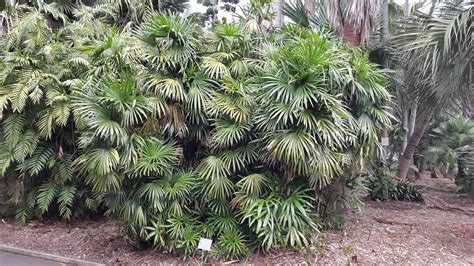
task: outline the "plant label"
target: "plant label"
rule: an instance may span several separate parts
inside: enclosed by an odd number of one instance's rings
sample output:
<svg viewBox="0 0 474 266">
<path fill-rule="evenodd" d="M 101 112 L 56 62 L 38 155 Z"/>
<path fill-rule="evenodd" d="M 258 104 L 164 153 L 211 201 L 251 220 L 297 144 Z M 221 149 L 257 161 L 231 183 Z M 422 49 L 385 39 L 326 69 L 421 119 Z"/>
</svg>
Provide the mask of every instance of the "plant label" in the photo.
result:
<svg viewBox="0 0 474 266">
<path fill-rule="evenodd" d="M 382 146 L 389 146 L 389 138 L 387 137 L 383 137 L 382 136 L 381 141 Z"/>
<path fill-rule="evenodd" d="M 211 239 L 202 238 L 201 237 L 198 245 L 198 249 L 209 251 L 211 249 L 212 241 Z"/>
</svg>

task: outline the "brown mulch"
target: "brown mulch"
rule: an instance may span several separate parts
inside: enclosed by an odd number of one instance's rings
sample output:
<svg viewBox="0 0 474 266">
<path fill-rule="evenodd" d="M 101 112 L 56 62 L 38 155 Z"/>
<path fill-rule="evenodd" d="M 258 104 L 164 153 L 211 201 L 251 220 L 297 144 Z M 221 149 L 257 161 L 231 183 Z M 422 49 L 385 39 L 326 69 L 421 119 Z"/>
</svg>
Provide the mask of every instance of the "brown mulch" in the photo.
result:
<svg viewBox="0 0 474 266">
<path fill-rule="evenodd" d="M 393 202 L 367 202 L 363 212 L 349 214 L 347 228 L 343 231 L 327 231 L 318 236 L 319 243 L 300 252 L 284 251 L 263 255 L 255 254 L 243 262 L 258 264 L 285 264 L 292 265 L 297 263 L 332 264 L 362 263 L 393 264 L 438 264 L 442 263 L 457 264 L 474 264 L 474 215 L 470 212 L 474 205 L 474 200 L 466 195 L 461 195 L 454 192 L 455 187 L 450 179 L 432 179 L 426 176 L 415 182 L 425 191 L 431 203 Z M 67 223 L 56 221 L 32 222 L 24 226 L 17 225 L 11 220 L 0 220 L 0 244 L 45 252 L 68 257 L 112 264 L 156 264 L 160 263 L 171 264 L 183 263 L 198 264 L 201 260 L 195 259 L 184 262 L 179 257 L 150 250 L 136 250 L 134 243 L 122 234 L 118 225 L 109 220 L 91 221 L 79 221 Z"/>
</svg>

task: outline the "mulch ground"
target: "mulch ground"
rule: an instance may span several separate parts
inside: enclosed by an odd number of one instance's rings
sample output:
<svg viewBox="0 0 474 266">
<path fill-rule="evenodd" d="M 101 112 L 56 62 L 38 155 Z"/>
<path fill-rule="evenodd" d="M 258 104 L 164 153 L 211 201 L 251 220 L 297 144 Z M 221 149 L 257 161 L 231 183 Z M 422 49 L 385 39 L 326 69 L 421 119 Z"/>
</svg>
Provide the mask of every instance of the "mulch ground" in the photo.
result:
<svg viewBox="0 0 474 266">
<path fill-rule="evenodd" d="M 350 263 L 373 264 L 439 264 L 443 263 L 456 264 L 474 264 L 474 200 L 466 195 L 461 195 L 454 192 L 455 188 L 451 180 L 445 179 L 432 179 L 426 176 L 415 182 L 425 191 L 426 203 L 396 202 L 367 202 L 363 212 L 349 214 L 347 228 L 343 231 L 326 231 L 316 238 L 321 240 L 318 244 L 303 251 L 280 251 L 265 255 L 255 254 L 243 262 L 257 264 L 286 264 L 290 265 L 307 263 L 318 264 L 346 264 Z M 171 254 L 165 254 L 151 250 L 136 250 L 133 242 L 122 234 L 118 225 L 109 220 L 89 221 L 79 221 L 67 223 L 56 221 L 31 222 L 24 226 L 17 225 L 11 220 L 0 220 L 0 243 L 17 247 L 50 253 L 62 256 L 111 264 L 181 264 L 185 263 L 194 264 L 201 263 L 198 259 L 183 261 L 178 257 Z"/>
</svg>

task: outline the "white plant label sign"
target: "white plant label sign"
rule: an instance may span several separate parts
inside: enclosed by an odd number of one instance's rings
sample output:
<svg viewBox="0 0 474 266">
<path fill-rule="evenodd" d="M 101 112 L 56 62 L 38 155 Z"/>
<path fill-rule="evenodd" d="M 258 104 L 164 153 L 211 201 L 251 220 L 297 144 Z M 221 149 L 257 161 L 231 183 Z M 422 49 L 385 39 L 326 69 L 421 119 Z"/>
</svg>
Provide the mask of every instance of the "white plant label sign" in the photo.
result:
<svg viewBox="0 0 474 266">
<path fill-rule="evenodd" d="M 211 239 L 201 238 L 200 238 L 198 246 L 198 249 L 209 251 L 211 249 L 212 241 Z"/>
</svg>

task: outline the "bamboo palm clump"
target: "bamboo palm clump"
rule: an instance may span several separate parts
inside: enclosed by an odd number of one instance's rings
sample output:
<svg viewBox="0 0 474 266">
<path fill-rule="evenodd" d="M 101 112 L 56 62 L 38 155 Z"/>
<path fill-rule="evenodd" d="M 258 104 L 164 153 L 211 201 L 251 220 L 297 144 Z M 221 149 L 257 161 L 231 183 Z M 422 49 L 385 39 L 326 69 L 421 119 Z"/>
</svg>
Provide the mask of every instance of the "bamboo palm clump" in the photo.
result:
<svg viewBox="0 0 474 266">
<path fill-rule="evenodd" d="M 15 196 L 19 209 L 18 219 L 25 220 L 58 214 L 65 220 L 91 213 L 111 215 L 123 223 L 129 235 L 158 249 L 181 252 L 186 256 L 194 256 L 200 236 L 215 239 L 214 256 L 228 259 L 244 257 L 251 247 L 267 250 L 282 247 L 304 247 L 321 225 L 317 209 L 321 191 L 342 176 L 349 175 L 353 167 L 376 153 L 379 131 L 391 120 L 383 107 L 390 96 L 385 89 L 386 74 L 368 61 L 364 55 L 318 33 L 296 27 L 286 27 L 277 35 L 247 30 L 239 24 L 214 26 L 211 30 L 204 30 L 191 20 L 179 15 L 148 12 L 135 28 L 127 24 L 91 32 L 98 25 L 67 19 L 62 30 L 52 31 L 38 10 L 39 22 L 26 31 L 18 24 L 2 47 L 1 101 L 3 105 L 1 144 L 2 152 L 1 165 L 3 175 L 18 175 L 18 189 Z M 99 11 L 97 20 L 115 25 L 108 12 L 102 16 Z"/>
</svg>

